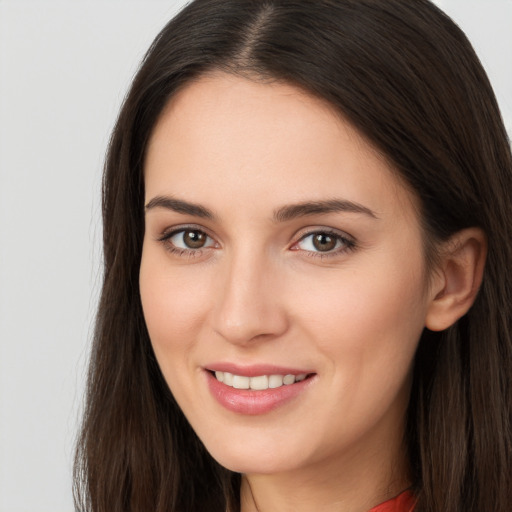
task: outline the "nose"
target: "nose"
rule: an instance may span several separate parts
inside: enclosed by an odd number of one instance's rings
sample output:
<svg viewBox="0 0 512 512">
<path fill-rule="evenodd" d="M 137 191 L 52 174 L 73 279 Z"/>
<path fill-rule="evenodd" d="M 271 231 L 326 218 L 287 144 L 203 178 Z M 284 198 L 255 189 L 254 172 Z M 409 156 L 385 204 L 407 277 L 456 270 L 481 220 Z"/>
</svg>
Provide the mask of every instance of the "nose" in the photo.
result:
<svg viewBox="0 0 512 512">
<path fill-rule="evenodd" d="M 232 258 L 224 267 L 218 276 L 219 290 L 214 307 L 213 316 L 213 330 L 230 343 L 243 345 L 252 342 L 273 339 L 283 334 L 288 328 L 288 322 L 285 305 L 282 296 L 282 272 L 266 259 L 253 256 Z"/>
</svg>

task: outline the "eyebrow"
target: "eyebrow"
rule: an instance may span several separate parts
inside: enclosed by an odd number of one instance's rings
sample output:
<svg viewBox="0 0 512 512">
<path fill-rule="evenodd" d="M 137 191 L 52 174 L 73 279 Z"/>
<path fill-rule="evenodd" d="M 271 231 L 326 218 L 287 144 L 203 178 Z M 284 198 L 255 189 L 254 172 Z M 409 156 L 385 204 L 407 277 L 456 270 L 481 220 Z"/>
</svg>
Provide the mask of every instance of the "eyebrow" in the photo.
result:
<svg viewBox="0 0 512 512">
<path fill-rule="evenodd" d="M 156 208 L 162 208 L 171 210 L 182 214 L 186 214 L 202 218 L 213 220 L 215 216 L 212 211 L 200 205 L 193 203 L 166 196 L 156 196 L 147 203 L 145 207 L 146 211 Z"/>
<path fill-rule="evenodd" d="M 378 220 L 377 215 L 370 209 L 360 204 L 351 201 L 339 199 L 332 199 L 323 201 L 309 201 L 281 207 L 274 212 L 274 220 L 277 222 L 285 222 L 296 218 L 313 215 L 325 214 L 339 212 L 344 212 L 364 214 Z"/>
<path fill-rule="evenodd" d="M 360 204 L 351 201 L 339 199 L 330 199 L 332 200 L 314 201 L 308 201 L 284 206 L 279 208 L 274 211 L 273 218 L 274 222 L 285 222 L 301 217 L 339 212 L 359 213 L 378 219 L 377 215 L 370 209 Z M 146 211 L 156 208 L 164 208 L 175 212 L 212 220 L 216 218 L 213 212 L 204 206 L 175 198 L 167 196 L 156 196 L 147 203 L 145 207 Z"/>
</svg>

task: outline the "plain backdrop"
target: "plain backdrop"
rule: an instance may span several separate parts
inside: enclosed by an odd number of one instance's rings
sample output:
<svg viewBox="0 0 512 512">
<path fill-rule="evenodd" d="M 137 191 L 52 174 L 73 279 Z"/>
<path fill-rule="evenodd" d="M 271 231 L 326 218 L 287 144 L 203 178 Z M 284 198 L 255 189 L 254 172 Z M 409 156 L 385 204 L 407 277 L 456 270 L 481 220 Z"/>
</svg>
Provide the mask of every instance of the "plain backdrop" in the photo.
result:
<svg viewBox="0 0 512 512">
<path fill-rule="evenodd" d="M 84 385 L 85 369 L 100 278 L 101 232 L 99 208 L 101 168 L 108 137 L 121 102 L 140 59 L 157 32 L 185 1 L 150 0 L 52 1 L 0 0 L 0 512 L 72 512 L 71 483 L 72 455 Z M 474 44 L 492 80 L 505 118 L 512 119 L 512 0 L 438 0 L 439 4 L 462 26 Z"/>
</svg>

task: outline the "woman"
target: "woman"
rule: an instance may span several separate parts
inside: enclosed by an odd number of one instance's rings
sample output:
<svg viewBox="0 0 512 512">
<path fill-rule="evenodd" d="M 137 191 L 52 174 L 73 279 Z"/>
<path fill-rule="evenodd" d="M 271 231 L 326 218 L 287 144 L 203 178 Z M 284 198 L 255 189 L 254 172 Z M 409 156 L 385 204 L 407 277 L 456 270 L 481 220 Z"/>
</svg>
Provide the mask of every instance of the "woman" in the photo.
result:
<svg viewBox="0 0 512 512">
<path fill-rule="evenodd" d="M 104 178 L 104 285 L 98 313 L 83 428 L 76 459 L 76 508 L 94 511 L 260 511 L 279 510 L 456 512 L 507 511 L 512 501 L 512 457 L 511 222 L 512 159 L 506 134 L 489 82 L 464 34 L 427 0 L 195 0 L 164 28 L 149 50 L 126 99 L 112 137 Z"/>
</svg>

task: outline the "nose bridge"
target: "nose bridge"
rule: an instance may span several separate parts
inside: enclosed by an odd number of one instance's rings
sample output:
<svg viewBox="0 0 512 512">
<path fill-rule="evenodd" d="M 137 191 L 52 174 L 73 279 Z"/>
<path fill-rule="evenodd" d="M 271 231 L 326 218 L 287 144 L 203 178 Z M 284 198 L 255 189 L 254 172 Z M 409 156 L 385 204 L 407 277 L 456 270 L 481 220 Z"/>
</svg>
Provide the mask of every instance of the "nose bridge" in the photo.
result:
<svg viewBox="0 0 512 512">
<path fill-rule="evenodd" d="M 271 337 L 279 335 L 286 330 L 286 315 L 277 284 L 277 272 L 276 264 L 262 251 L 241 248 L 231 253 L 224 263 L 224 267 L 218 276 L 219 283 L 213 319 L 215 331 L 227 340 L 233 343 L 245 343 L 262 336 Z"/>
</svg>

